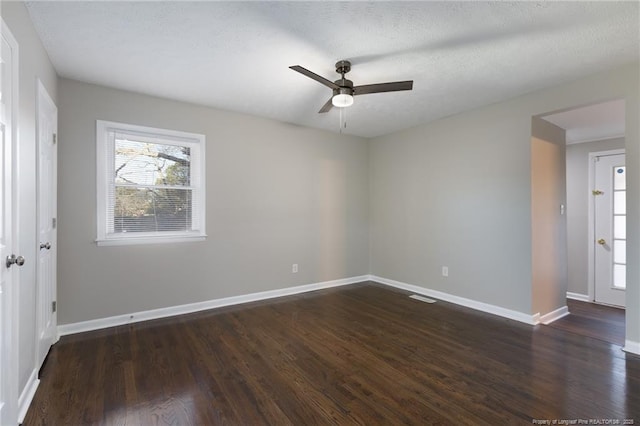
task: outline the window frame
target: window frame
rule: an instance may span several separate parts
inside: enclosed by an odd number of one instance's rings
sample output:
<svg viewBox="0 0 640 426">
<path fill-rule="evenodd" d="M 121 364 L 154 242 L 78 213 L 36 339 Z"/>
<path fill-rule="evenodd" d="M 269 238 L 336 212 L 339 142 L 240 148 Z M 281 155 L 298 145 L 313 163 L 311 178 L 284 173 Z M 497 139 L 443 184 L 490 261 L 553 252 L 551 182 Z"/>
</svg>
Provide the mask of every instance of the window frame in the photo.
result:
<svg viewBox="0 0 640 426">
<path fill-rule="evenodd" d="M 98 246 L 168 243 L 202 241 L 206 240 L 206 180 L 205 167 L 206 135 L 102 120 L 96 120 L 96 148 L 97 234 L 96 242 Z M 124 233 L 111 232 L 109 220 L 113 221 L 113 214 L 115 198 L 109 197 L 110 191 L 115 191 L 116 184 L 114 173 L 115 163 L 111 161 L 115 154 L 115 138 L 110 135 L 118 132 L 135 135 L 148 140 L 154 140 L 158 143 L 189 147 L 191 151 L 191 166 L 190 187 L 194 188 L 191 204 L 192 220 L 192 231 L 167 231 Z"/>
</svg>

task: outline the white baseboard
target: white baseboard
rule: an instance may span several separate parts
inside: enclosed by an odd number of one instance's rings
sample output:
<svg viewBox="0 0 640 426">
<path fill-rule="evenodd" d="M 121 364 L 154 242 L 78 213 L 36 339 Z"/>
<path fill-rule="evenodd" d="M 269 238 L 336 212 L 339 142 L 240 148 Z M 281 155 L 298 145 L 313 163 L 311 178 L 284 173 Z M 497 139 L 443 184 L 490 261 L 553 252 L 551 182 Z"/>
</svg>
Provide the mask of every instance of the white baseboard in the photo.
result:
<svg viewBox="0 0 640 426">
<path fill-rule="evenodd" d="M 577 293 L 571 292 L 567 292 L 565 296 L 569 299 L 586 302 L 590 302 L 590 299 L 588 295 L 584 294 Z"/>
<path fill-rule="evenodd" d="M 569 315 L 568 306 L 563 306 L 555 310 L 546 314 L 539 316 L 539 322 L 545 325 L 547 325 L 565 316 Z"/>
<path fill-rule="evenodd" d="M 24 388 L 19 397 L 18 404 L 18 424 L 22 424 L 38 387 L 40 381 L 37 377 L 38 373 L 38 369 L 34 369 L 31 374 Z"/>
<path fill-rule="evenodd" d="M 621 349 L 623 349 L 623 351 L 637 355 L 640 355 L 640 342 L 630 341 L 632 340 L 625 340 L 625 346 Z"/>
<path fill-rule="evenodd" d="M 254 293 L 175 306 L 144 311 L 80 322 L 60 325 L 57 328 L 59 336 L 67 335 L 149 320 L 163 318 L 233 305 L 297 294 L 367 281 L 369 275 L 360 276 L 293 287 Z"/>
<path fill-rule="evenodd" d="M 531 325 L 535 325 L 541 323 L 548 324 L 569 314 L 566 306 L 544 315 L 536 314 L 529 314 L 446 293 L 373 275 L 364 275 L 354 277 L 256 293 L 211 300 L 144 311 L 75 323 L 59 325 L 57 331 L 60 336 L 101 329 L 121 325 L 191 313 L 210 309 L 314 291 L 326 288 L 341 286 L 367 281 L 371 281 L 434 298 Z M 567 297 L 572 299 L 588 301 L 588 295 L 567 292 Z M 630 353 L 640 353 L 640 349 L 635 346 L 640 344 L 627 341 Z"/>
<path fill-rule="evenodd" d="M 435 298 L 474 309 L 528 324 L 533 325 L 538 324 L 539 320 L 539 315 L 532 315 L 481 302 L 418 286 L 371 275 L 369 279 L 376 282 L 412 292 Z"/>
</svg>

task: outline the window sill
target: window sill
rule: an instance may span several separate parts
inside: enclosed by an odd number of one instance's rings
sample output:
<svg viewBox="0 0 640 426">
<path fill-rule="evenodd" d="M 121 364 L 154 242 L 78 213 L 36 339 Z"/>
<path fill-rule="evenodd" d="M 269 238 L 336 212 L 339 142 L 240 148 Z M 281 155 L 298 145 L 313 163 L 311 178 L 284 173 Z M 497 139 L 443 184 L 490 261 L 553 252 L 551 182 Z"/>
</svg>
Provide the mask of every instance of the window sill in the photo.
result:
<svg viewBox="0 0 640 426">
<path fill-rule="evenodd" d="M 95 243 L 99 246 L 112 246 L 135 245 L 160 244 L 173 243 L 196 242 L 205 241 L 207 236 L 205 235 L 198 235 L 196 236 L 177 236 L 155 237 L 132 237 L 124 238 L 102 239 L 97 239 Z"/>
</svg>

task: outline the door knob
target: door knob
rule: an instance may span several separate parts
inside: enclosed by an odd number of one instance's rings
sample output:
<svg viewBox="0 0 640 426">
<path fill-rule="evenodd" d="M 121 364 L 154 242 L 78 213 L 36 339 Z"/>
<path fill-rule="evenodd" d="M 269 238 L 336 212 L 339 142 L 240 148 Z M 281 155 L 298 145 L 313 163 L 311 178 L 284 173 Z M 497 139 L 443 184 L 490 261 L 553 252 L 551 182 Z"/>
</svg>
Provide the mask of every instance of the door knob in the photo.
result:
<svg viewBox="0 0 640 426">
<path fill-rule="evenodd" d="M 44 249 L 42 248 L 49 250 L 51 248 L 51 244 L 48 242 L 46 243 L 41 243 L 40 245 L 40 249 Z"/>
<path fill-rule="evenodd" d="M 598 240 L 597 239 L 597 243 L 601 245 L 605 245 L 606 243 L 605 239 L 602 238 Z"/>
<path fill-rule="evenodd" d="M 12 256 L 7 256 L 6 259 L 5 264 L 7 268 L 9 268 L 14 264 L 20 266 L 24 265 L 26 259 L 22 256 L 17 256 L 14 254 L 10 255 Z"/>
</svg>

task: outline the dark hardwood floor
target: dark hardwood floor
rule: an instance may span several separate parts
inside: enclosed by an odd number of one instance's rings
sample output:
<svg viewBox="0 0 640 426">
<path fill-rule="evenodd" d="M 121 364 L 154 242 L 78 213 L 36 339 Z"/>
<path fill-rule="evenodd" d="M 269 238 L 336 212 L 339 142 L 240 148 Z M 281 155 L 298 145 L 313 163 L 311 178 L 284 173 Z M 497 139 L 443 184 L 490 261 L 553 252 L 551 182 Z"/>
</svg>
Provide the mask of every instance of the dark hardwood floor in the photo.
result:
<svg viewBox="0 0 640 426">
<path fill-rule="evenodd" d="M 567 305 L 570 313 L 571 314 L 550 324 L 550 326 L 555 328 L 605 341 L 620 346 L 624 346 L 625 340 L 625 310 L 620 308 L 590 303 L 567 299 Z"/>
<path fill-rule="evenodd" d="M 361 424 L 365 425 L 430 424 L 533 424 L 535 420 L 581 420 L 632 419 L 640 425 L 640 359 L 603 340 L 548 326 L 534 327 L 440 301 L 432 305 L 409 298 L 408 293 L 372 283 L 366 283 L 277 299 L 64 337 L 53 347 L 24 425 L 264 425 Z"/>
</svg>

